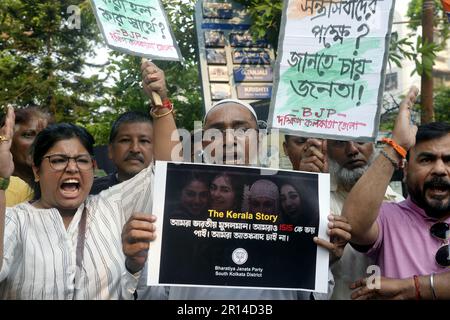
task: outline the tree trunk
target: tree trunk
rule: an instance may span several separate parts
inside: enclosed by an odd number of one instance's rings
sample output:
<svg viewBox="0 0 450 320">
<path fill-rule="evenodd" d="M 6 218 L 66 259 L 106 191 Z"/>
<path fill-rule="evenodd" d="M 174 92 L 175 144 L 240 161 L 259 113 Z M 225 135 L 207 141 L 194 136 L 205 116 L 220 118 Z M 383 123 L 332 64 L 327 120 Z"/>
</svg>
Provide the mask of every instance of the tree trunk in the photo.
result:
<svg viewBox="0 0 450 320">
<path fill-rule="evenodd" d="M 421 105 L 422 109 L 421 118 L 421 124 L 429 123 L 434 121 L 433 96 L 433 79 L 432 75 L 428 76 L 424 71 L 421 78 Z M 423 43 L 428 43 L 428 44 L 433 42 L 433 30 L 434 8 L 434 0 L 424 0 L 423 3 L 422 21 L 422 25 Z"/>
</svg>

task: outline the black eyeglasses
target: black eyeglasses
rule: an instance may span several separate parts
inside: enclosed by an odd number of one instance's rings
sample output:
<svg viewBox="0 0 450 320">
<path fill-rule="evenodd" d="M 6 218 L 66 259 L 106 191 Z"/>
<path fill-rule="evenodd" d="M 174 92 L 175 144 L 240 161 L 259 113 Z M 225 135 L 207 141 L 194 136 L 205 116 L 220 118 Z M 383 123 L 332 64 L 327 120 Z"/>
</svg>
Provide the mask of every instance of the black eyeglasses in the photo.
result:
<svg viewBox="0 0 450 320">
<path fill-rule="evenodd" d="M 51 168 L 56 171 L 60 171 L 65 170 L 71 158 L 74 160 L 79 170 L 84 171 L 89 170 L 93 168 L 93 158 L 89 155 L 81 155 L 74 157 L 70 157 L 66 155 L 60 154 L 55 154 L 51 155 L 43 156 L 43 159 L 48 159 Z"/>
<path fill-rule="evenodd" d="M 450 231 L 449 233 L 450 228 L 448 224 L 444 222 L 438 222 L 431 226 L 430 231 L 431 235 L 439 239 L 446 241 L 450 236 Z M 443 267 L 450 267 L 450 248 L 448 243 L 440 248 L 436 251 L 435 259 L 438 264 Z"/>
</svg>

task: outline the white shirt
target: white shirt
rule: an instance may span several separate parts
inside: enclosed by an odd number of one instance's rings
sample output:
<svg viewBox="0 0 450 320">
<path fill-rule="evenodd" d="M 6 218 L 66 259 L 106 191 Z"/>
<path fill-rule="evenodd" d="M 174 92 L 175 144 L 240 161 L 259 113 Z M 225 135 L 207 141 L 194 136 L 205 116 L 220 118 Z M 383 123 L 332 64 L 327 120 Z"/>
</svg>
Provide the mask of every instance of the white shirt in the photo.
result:
<svg viewBox="0 0 450 320">
<path fill-rule="evenodd" d="M 371 275 L 367 273 L 367 267 L 374 264 L 365 254 L 357 251 L 349 244 L 347 244 L 344 250 L 343 256 L 335 263 L 331 267 L 334 277 L 335 285 L 331 300 L 350 300 L 352 291 L 349 287 L 350 284 L 361 278 L 367 277 Z M 338 187 L 334 179 L 331 179 L 331 196 L 330 207 L 332 214 L 341 215 L 343 205 L 349 193 L 346 191 Z M 395 192 L 388 186 L 385 194 L 384 201 L 392 201 L 399 202 L 405 200 L 402 196 Z"/>
<path fill-rule="evenodd" d="M 76 261 L 79 222 L 85 204 L 80 206 L 66 231 L 61 215 L 57 209 L 38 209 L 27 203 L 23 203 L 6 210 L 3 265 L 0 271 L 0 299 L 117 299 L 122 298 L 131 299 L 141 274 L 131 275 L 126 270 L 121 238 L 122 228 L 133 212 L 151 212 L 152 200 L 153 166 L 150 166 L 131 179 L 108 189 L 95 196 L 89 196 L 85 202 L 87 209 L 86 236 L 84 250 L 84 257 L 81 271 L 77 270 Z"/>
</svg>

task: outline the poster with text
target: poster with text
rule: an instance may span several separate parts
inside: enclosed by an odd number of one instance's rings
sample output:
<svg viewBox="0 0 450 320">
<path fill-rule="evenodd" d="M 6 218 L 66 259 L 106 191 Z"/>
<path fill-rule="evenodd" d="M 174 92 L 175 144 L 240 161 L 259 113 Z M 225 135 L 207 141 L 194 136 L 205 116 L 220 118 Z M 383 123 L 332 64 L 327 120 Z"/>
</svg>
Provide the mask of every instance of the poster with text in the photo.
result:
<svg viewBox="0 0 450 320">
<path fill-rule="evenodd" d="M 275 71 L 274 92 L 270 107 L 269 124 L 272 128 L 277 128 L 287 133 L 310 137 L 318 137 L 345 140 L 374 141 L 377 135 L 382 101 L 385 72 L 393 14 L 394 0 L 285 0 L 279 42 L 278 57 Z"/>
<path fill-rule="evenodd" d="M 157 161 L 155 171 L 155 184 L 160 190 L 155 194 L 153 212 L 157 217 L 156 227 L 159 232 L 149 251 L 148 264 L 148 285 L 198 286 L 244 288 L 299 290 L 327 292 L 328 274 L 328 251 L 317 246 L 312 240 L 316 236 L 328 240 L 326 233 L 330 194 L 328 174 L 321 174 L 291 171 L 232 166 L 163 162 Z"/>
<path fill-rule="evenodd" d="M 108 46 L 115 50 L 128 54 L 136 55 L 152 59 L 178 61 L 182 59 L 181 54 L 172 32 L 162 5 L 160 0 L 91 0 L 97 21 Z"/>
</svg>

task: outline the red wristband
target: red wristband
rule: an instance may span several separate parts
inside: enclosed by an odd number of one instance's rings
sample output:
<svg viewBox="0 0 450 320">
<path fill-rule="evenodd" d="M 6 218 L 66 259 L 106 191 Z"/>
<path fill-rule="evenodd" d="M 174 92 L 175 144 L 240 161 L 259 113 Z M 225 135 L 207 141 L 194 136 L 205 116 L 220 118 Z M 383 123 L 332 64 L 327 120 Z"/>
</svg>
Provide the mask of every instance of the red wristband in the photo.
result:
<svg viewBox="0 0 450 320">
<path fill-rule="evenodd" d="M 420 287 L 419 279 L 417 275 L 415 275 L 413 276 L 415 287 L 416 300 L 421 300 Z"/>
<path fill-rule="evenodd" d="M 162 100 L 162 106 L 159 108 L 166 108 L 170 110 L 174 109 L 173 108 L 173 105 L 169 98 L 164 98 L 166 99 Z"/>
<path fill-rule="evenodd" d="M 153 106 L 150 111 L 150 115 L 154 118 L 160 118 L 171 113 L 174 113 L 173 106 L 172 102 L 167 98 L 162 101 L 162 106 L 157 107 Z M 156 114 L 157 111 L 161 109 L 168 109 L 168 111 L 162 114 Z"/>
</svg>

